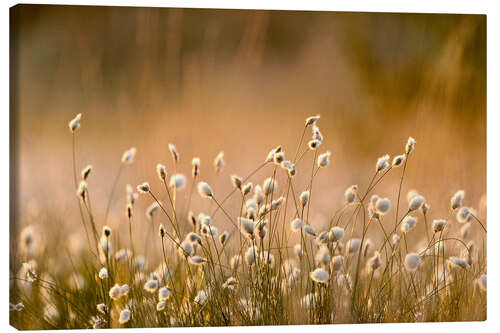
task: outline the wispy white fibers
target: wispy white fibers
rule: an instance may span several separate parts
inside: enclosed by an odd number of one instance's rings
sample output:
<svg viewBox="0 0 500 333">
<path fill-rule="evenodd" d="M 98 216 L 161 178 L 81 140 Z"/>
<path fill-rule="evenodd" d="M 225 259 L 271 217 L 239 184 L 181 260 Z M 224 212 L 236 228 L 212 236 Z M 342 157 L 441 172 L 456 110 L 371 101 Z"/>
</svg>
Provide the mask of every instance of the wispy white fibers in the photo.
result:
<svg viewBox="0 0 500 333">
<path fill-rule="evenodd" d="M 329 273 L 325 270 L 321 268 L 317 268 L 312 272 L 310 273 L 310 277 L 314 282 L 323 284 L 327 282 L 328 282 L 329 278 L 330 278 Z"/>
<path fill-rule="evenodd" d="M 198 185 L 198 191 L 201 197 L 206 198 L 210 198 L 214 195 L 213 194 L 211 187 L 205 182 L 199 182 Z"/>
<path fill-rule="evenodd" d="M 80 125 L 80 121 L 82 116 L 82 114 L 80 113 L 76 115 L 76 117 L 71 120 L 68 124 L 69 128 L 71 132 L 74 132 L 79 129 Z"/>
<path fill-rule="evenodd" d="M 452 210 L 453 210 L 462 206 L 463 199 L 465 195 L 465 191 L 461 190 L 458 190 L 452 197 L 450 201 L 451 201 L 450 204 Z"/>
<path fill-rule="evenodd" d="M 420 264 L 420 258 L 418 254 L 414 253 L 408 253 L 405 258 L 404 263 L 406 270 L 411 271 L 416 271 Z"/>
</svg>

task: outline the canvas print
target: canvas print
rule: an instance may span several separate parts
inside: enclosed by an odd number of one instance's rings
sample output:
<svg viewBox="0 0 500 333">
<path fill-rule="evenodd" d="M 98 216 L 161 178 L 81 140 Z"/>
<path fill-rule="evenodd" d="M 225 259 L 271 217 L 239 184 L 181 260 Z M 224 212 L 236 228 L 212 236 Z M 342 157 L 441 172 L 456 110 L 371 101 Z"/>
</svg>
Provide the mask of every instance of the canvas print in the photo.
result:
<svg viewBox="0 0 500 333">
<path fill-rule="evenodd" d="M 22 330 L 97 328 L 286 325 L 467 321 L 486 321 L 487 260 L 486 147 L 486 15 L 168 8 L 32 5 L 20 5 L 10 8 L 10 208 L 9 316 L 11 325 Z"/>
</svg>

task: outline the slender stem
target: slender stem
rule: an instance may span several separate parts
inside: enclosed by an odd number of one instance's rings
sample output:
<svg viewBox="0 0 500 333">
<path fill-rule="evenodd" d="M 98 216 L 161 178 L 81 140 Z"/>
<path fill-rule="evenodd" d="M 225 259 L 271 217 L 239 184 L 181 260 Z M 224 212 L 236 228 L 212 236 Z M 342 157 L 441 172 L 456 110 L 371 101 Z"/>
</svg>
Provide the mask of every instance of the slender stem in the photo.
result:
<svg viewBox="0 0 500 333">
<path fill-rule="evenodd" d="M 409 155 L 405 154 L 406 156 L 404 163 L 402 174 L 400 180 L 398 192 L 396 208 L 395 221 L 395 225 L 396 225 L 398 220 L 399 206 L 401 193 L 402 187 L 403 182 L 406 168 Z"/>
<path fill-rule="evenodd" d="M 233 225 L 237 230 L 238 228 L 238 227 L 236 223 L 235 223 L 231 217 L 221 205 L 215 198 L 213 195 L 211 198 L 223 212 Z"/>
<path fill-rule="evenodd" d="M 76 192 L 78 185 L 76 167 L 76 141 L 75 132 L 73 132 L 72 135 L 72 162 L 73 166 L 74 186 Z M 81 200 L 77 198 L 79 211 L 80 212 L 81 222 L 84 228 L 89 247 L 91 247 L 89 234 L 85 223 L 85 220 L 80 201 Z"/>
<path fill-rule="evenodd" d="M 109 215 L 109 211 L 111 206 L 111 204 L 118 181 L 122 172 L 123 167 L 124 163 L 121 163 L 117 174 L 114 180 L 110 195 L 107 204 L 104 219 L 104 224 L 106 224 L 108 215 Z"/>
</svg>

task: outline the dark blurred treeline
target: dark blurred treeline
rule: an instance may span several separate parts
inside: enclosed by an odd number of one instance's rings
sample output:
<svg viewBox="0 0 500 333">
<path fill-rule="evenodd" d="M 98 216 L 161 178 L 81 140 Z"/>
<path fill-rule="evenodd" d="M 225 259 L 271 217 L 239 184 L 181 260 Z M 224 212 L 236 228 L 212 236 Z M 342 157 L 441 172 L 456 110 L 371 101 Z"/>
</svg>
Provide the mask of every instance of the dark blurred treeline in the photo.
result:
<svg viewBox="0 0 500 333">
<path fill-rule="evenodd" d="M 476 106 L 478 97 L 485 100 L 486 74 L 486 16 L 476 15 L 414 14 L 235 10 L 73 6 L 19 5 L 11 9 L 11 26 L 22 68 L 18 68 L 21 79 L 28 78 L 37 88 L 31 90 L 43 97 L 54 93 L 51 83 L 58 74 L 64 73 L 64 87 L 73 98 L 84 100 L 96 93 L 100 99 L 116 99 L 119 94 L 125 93 L 139 104 L 154 94 L 174 100 L 181 94 L 186 78 L 194 62 L 200 68 L 197 75 L 212 75 L 230 71 L 235 75 L 244 75 L 246 71 L 268 73 L 277 67 L 293 66 L 311 46 L 311 39 L 326 44 L 331 43 L 345 55 L 364 90 L 375 96 L 390 96 L 393 101 L 418 98 L 423 86 L 429 87 L 424 75 L 425 71 L 454 71 L 455 81 L 451 83 L 447 75 L 445 84 L 435 83 L 434 94 L 443 95 L 446 100 L 451 90 L 461 92 L 453 101 L 459 105 L 455 112 L 485 112 Z M 439 61 L 445 51 L 450 54 L 444 61 Z M 396 112 L 404 112 L 400 107 L 390 108 Z M 79 89 L 87 91 L 82 94 L 75 94 Z M 341 76 L 330 80 L 343 80 Z"/>
</svg>

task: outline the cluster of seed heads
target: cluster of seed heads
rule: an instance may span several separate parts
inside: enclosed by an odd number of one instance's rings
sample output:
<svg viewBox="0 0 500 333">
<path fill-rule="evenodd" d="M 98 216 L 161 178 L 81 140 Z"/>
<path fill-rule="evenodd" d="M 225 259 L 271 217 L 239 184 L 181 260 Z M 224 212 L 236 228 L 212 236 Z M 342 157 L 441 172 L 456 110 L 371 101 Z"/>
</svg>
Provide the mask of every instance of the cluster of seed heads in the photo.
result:
<svg viewBox="0 0 500 333">
<path fill-rule="evenodd" d="M 406 203 L 373 194 L 375 186 L 393 169 L 403 166 L 403 176 L 410 156 L 415 150 L 416 140 L 409 136 L 403 153 L 391 158 L 387 153 L 376 160 L 373 180 L 367 187 L 351 185 L 343 192 L 344 207 L 333 216 L 327 225 L 309 217 L 314 193 L 313 180 L 317 173 L 331 165 L 331 151 L 320 152 L 325 138 L 318 126 L 320 115 L 314 115 L 305 120 L 304 132 L 311 130 L 311 139 L 305 139 L 305 153 L 313 150 L 312 175 L 309 184 L 295 192 L 294 182 L 300 168 L 298 156 L 290 158 L 281 144 L 276 146 L 266 155 L 263 166 L 269 165 L 274 173 L 260 182 L 234 174 L 225 179 L 234 190 L 226 197 L 220 193 L 219 187 L 208 185 L 199 157 L 191 159 L 191 179 L 176 171 L 182 157 L 175 145 L 169 142 L 168 147 L 175 170 L 170 174 L 166 164 L 156 164 L 157 179 L 126 187 L 126 214 L 129 224 L 130 248 L 112 249 L 120 229 L 113 230 L 104 222 L 94 221 L 90 206 L 89 180 L 95 171 L 91 164 L 81 170 L 79 182 L 75 174 L 75 184 L 80 206 L 87 210 L 95 240 L 98 262 L 95 274 L 99 301 L 90 321 L 93 328 L 109 327 L 112 318 L 121 325 L 133 322 L 145 312 L 142 303 L 152 306 L 155 312 L 171 315 L 170 324 L 185 323 L 207 309 L 217 308 L 226 320 L 226 314 L 236 315 L 236 304 L 244 304 L 246 319 L 263 318 L 259 304 L 274 304 L 283 294 L 294 293 L 300 296 L 295 303 L 320 314 L 324 300 L 336 289 L 341 290 L 340 298 L 353 304 L 361 297 L 369 310 L 375 306 L 370 293 L 372 287 L 382 292 L 393 279 L 412 284 L 425 278 L 424 269 L 432 265 L 431 291 L 435 292 L 444 284 L 473 269 L 480 273 L 470 280 L 474 288 L 480 292 L 486 290 L 486 268 L 478 268 L 476 256 L 478 249 L 473 241 L 465 240 L 470 236 L 471 224 L 476 221 L 484 227 L 473 208 L 464 205 L 465 191 L 459 190 L 451 197 L 449 209 L 460 226 L 461 252 L 451 252 L 448 247 L 450 237 L 446 237 L 452 224 L 451 218 L 435 218 L 428 227 L 429 205 L 424 196 L 412 190 L 408 192 Z M 148 203 L 144 214 L 149 227 L 159 235 L 152 241 L 148 239 L 147 247 L 154 249 L 159 237 L 161 263 L 155 270 L 148 270 L 149 257 L 134 252 L 132 226 L 136 226 L 134 211 L 139 198 Z M 217 209 L 194 214 L 189 204 L 184 214 L 177 206 L 178 193 L 189 184 L 193 191 Z M 35 260 L 25 260 L 19 275 L 26 284 L 41 281 Z M 20 235 L 23 254 L 29 257 L 37 243 L 36 233 L 31 226 L 23 229 Z M 241 207 L 236 217 L 224 204 L 234 191 L 240 199 Z M 428 241 L 422 249 L 417 251 L 407 242 L 418 235 L 423 227 Z M 213 160 L 213 173 L 223 175 L 226 162 L 222 150 Z M 122 154 L 121 164 L 133 164 L 137 148 L 131 147 Z M 67 124 L 74 139 L 83 117 L 79 114 Z M 369 228 L 379 224 L 384 235 L 378 238 Z M 23 303 L 10 304 L 10 310 L 18 312 L 24 309 Z M 277 173 L 281 173 L 287 181 L 278 184 Z M 435 296 L 425 292 L 418 302 Z M 366 212 L 366 220 L 359 221 L 360 211 Z M 356 217 L 346 222 L 347 211 Z M 129 274 L 120 273 L 119 267 L 129 269 Z M 395 224 L 385 222 L 393 216 L 396 220 Z M 240 296 L 236 303 L 224 303 Z M 229 228 L 222 224 L 223 219 L 227 220 Z M 58 311 L 53 307 L 46 312 Z M 160 197 L 160 190 L 167 194 Z"/>
</svg>

